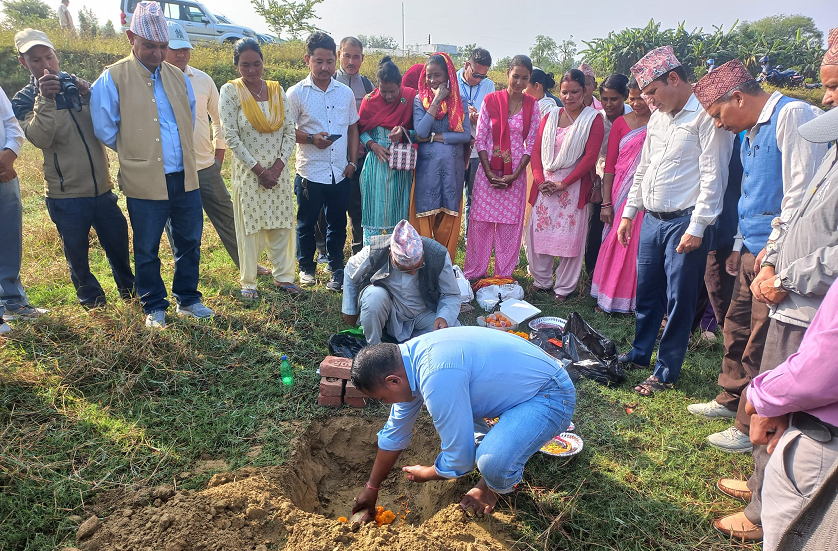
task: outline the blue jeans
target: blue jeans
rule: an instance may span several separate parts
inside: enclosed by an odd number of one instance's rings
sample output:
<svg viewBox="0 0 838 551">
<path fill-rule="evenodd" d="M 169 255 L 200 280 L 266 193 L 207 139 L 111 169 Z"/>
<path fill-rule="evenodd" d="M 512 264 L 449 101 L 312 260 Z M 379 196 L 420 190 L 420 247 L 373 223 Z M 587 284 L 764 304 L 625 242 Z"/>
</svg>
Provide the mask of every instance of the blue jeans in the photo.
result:
<svg viewBox="0 0 838 551">
<path fill-rule="evenodd" d="M 13 311 L 28 305 L 28 300 L 20 279 L 20 272 L 22 261 L 22 206 L 19 183 L 19 179 L 15 178 L 7 182 L 0 182 L 0 318 L 4 313 L 6 308 Z"/>
<path fill-rule="evenodd" d="M 314 256 L 316 248 L 315 237 L 315 230 L 321 209 L 325 210 L 327 226 L 326 235 L 326 247 L 329 257 L 329 265 L 333 273 L 344 269 L 344 246 L 346 241 L 347 211 L 350 201 L 350 180 L 345 178 L 339 182 L 331 184 L 322 184 L 309 181 L 297 175 L 295 179 L 295 191 L 298 206 L 297 217 L 297 255 L 300 271 L 314 275 L 316 268 Z"/>
<path fill-rule="evenodd" d="M 480 162 L 479 158 L 470 158 L 470 164 L 465 174 L 466 178 L 464 187 L 465 193 L 465 200 L 464 213 L 463 215 L 465 219 L 465 236 L 468 237 L 469 219 L 469 215 L 472 204 L 474 183 L 477 171 L 480 167 Z"/>
<path fill-rule="evenodd" d="M 690 223 L 689 215 L 666 221 L 662 221 L 646 213 L 643 221 L 638 252 L 636 319 L 636 333 L 628 359 L 639 365 L 649 365 L 661 323 L 666 313 L 668 320 L 660 341 L 654 375 L 663 383 L 674 383 L 678 380 L 687 348 L 699 293 L 703 284 L 708 251 L 715 232 L 715 226 L 707 227 L 700 247 L 690 253 L 680 254 L 675 252 Z"/>
<path fill-rule="evenodd" d="M 117 197 L 111 190 L 97 197 L 67 198 L 46 198 L 46 205 L 50 216 L 56 227 L 61 238 L 72 281 L 81 304 L 86 307 L 95 307 L 106 303 L 105 294 L 97 279 L 90 271 L 89 258 L 89 235 L 91 227 L 95 229 L 100 243 L 107 256 L 117 288 L 122 298 L 130 298 L 134 292 L 134 276 L 131 269 L 128 242 L 128 229 L 127 222 L 117 203 Z"/>
<path fill-rule="evenodd" d="M 183 172 L 165 175 L 169 200 L 150 200 L 127 198 L 127 206 L 134 234 L 133 238 L 137 292 L 141 300 L 144 312 L 168 309 L 167 293 L 160 272 L 159 246 L 166 222 L 171 218 L 173 251 L 175 266 L 172 287 L 172 292 L 179 305 L 186 307 L 200 302 L 202 296 L 198 289 L 201 238 L 203 227 L 203 216 L 200 190 L 185 192 Z"/>
<path fill-rule="evenodd" d="M 510 493 L 522 479 L 524 467 L 528 459 L 553 437 L 568 428 L 576 405 L 576 392 L 568 374 L 563 368 L 559 368 L 548 383 L 532 398 L 508 410 L 500 415 L 498 423 L 487 432 L 477 447 L 476 454 L 477 469 L 483 476 L 490 489 L 501 494 Z M 481 426 L 486 427 L 484 419 L 474 419 L 478 435 Z"/>
</svg>

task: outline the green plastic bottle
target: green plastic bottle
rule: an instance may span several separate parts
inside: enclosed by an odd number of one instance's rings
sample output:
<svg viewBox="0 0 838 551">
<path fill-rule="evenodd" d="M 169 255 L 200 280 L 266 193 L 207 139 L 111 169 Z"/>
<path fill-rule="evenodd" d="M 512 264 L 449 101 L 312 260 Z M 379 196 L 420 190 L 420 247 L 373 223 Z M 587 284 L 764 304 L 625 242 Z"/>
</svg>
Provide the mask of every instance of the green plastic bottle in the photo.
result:
<svg viewBox="0 0 838 551">
<path fill-rule="evenodd" d="M 293 383 L 293 375 L 292 368 L 288 360 L 286 355 L 281 355 L 281 364 L 280 366 L 282 381 L 285 386 L 291 386 Z"/>
</svg>

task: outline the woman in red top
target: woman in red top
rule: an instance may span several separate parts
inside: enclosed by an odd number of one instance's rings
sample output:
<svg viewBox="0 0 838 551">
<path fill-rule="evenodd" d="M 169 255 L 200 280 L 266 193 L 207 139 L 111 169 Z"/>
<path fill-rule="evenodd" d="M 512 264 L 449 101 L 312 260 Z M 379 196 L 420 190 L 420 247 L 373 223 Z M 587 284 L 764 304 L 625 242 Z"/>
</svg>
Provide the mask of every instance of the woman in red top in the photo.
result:
<svg viewBox="0 0 838 551">
<path fill-rule="evenodd" d="M 586 89 L 585 76 L 581 71 L 574 69 L 564 75 L 560 82 L 560 97 L 565 106 L 543 117 L 533 149 L 532 160 L 534 183 L 529 201 L 533 206 L 527 231 L 527 255 L 530 273 L 534 279 L 533 290 L 547 292 L 552 289 L 556 300 L 563 302 L 576 287 L 581 271 L 588 227 L 589 203 L 592 186 L 591 172 L 597 161 L 604 134 L 602 115 L 595 109 L 585 106 L 582 100 Z M 555 257 L 560 257 L 560 262 L 553 281 L 553 265 Z"/>
</svg>

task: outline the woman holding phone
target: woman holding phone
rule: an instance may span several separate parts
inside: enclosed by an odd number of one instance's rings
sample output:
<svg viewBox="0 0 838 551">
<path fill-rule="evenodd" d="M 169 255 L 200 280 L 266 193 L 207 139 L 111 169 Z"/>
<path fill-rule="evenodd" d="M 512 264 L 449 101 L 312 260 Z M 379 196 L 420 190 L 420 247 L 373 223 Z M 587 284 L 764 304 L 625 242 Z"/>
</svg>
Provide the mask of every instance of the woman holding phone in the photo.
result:
<svg viewBox="0 0 838 551">
<path fill-rule="evenodd" d="M 411 205 L 411 223 L 420 235 L 434 239 L 447 247 L 453 264 L 458 245 L 467 154 L 466 148 L 471 138 L 470 122 L 465 113 L 459 90 L 454 64 L 446 53 L 437 53 L 429 57 L 420 74 L 418 93 L 414 101 L 413 112 L 414 126 L 419 143 L 415 177 L 414 195 Z"/>
</svg>

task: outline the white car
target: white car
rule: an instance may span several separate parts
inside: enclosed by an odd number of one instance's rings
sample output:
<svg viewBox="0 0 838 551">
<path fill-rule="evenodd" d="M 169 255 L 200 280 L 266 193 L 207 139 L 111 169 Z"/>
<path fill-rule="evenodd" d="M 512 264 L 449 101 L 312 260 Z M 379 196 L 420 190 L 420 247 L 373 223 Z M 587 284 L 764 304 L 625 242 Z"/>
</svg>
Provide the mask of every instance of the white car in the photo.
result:
<svg viewBox="0 0 838 551">
<path fill-rule="evenodd" d="M 217 43 L 234 42 L 245 37 L 255 38 L 256 34 L 251 28 L 233 24 L 227 24 L 219 19 L 203 4 L 194 0 L 158 0 L 166 19 L 179 23 L 187 33 L 192 43 L 201 42 L 213 42 Z M 135 6 L 141 0 L 121 0 L 121 22 L 123 31 L 129 29 L 131 19 Z"/>
</svg>

